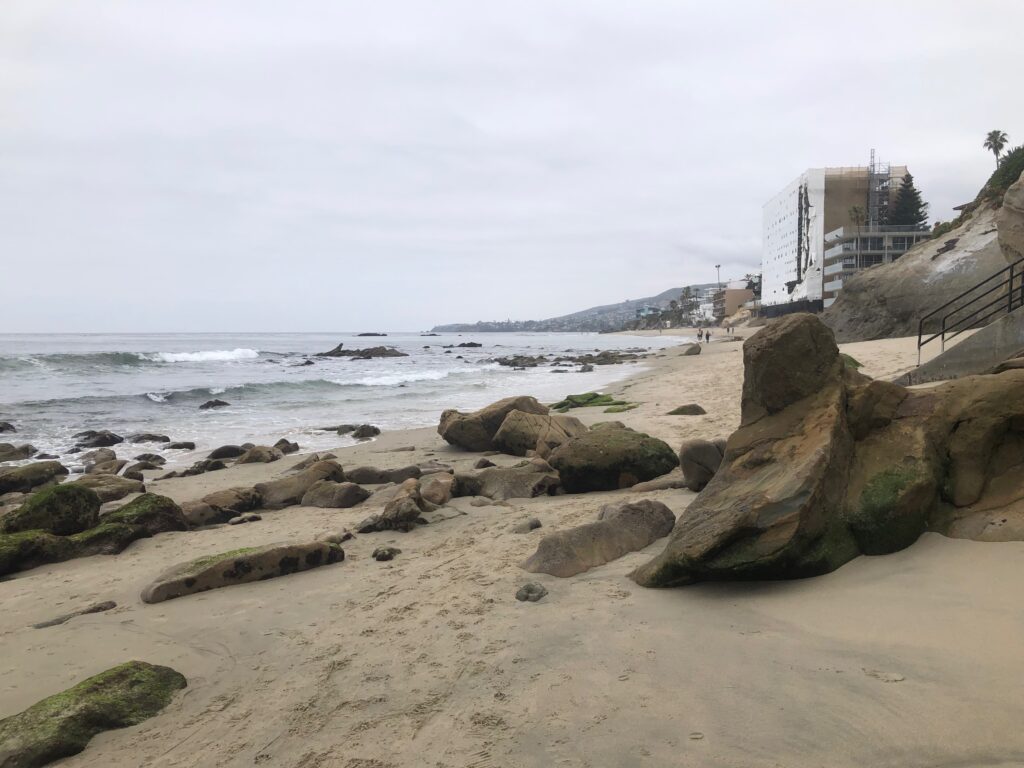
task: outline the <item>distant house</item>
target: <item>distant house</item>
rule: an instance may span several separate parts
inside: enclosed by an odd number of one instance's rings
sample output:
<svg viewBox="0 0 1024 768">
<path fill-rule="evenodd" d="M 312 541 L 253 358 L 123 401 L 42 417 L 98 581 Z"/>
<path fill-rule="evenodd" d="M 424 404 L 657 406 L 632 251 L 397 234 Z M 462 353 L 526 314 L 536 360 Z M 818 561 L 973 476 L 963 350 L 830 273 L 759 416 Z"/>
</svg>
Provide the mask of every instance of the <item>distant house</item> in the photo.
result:
<svg viewBox="0 0 1024 768">
<path fill-rule="evenodd" d="M 635 309 L 636 319 L 644 319 L 653 316 L 658 316 L 662 311 L 660 308 L 647 305 Z"/>
</svg>

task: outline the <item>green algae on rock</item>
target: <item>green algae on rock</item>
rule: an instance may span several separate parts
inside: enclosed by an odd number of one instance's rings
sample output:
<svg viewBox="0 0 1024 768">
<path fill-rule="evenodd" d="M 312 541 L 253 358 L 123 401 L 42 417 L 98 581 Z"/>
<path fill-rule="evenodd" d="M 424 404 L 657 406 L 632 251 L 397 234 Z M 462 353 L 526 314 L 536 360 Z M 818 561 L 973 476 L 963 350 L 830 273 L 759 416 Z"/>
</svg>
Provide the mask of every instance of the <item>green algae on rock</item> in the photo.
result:
<svg viewBox="0 0 1024 768">
<path fill-rule="evenodd" d="M 132 660 L 96 675 L 62 692 L 42 700 L 19 714 L 0 720 L 0 768 L 36 768 L 81 752 L 95 735 L 104 731 L 136 725 L 155 715 L 168 705 L 175 692 L 187 686 L 185 677 L 173 669 Z"/>
<path fill-rule="evenodd" d="M 5 534 L 35 530 L 41 530 L 61 536 L 78 533 L 96 525 L 99 517 L 100 499 L 95 492 L 85 487 L 72 485 L 58 485 L 38 491 L 17 509 L 4 517 L 0 528 Z"/>
</svg>

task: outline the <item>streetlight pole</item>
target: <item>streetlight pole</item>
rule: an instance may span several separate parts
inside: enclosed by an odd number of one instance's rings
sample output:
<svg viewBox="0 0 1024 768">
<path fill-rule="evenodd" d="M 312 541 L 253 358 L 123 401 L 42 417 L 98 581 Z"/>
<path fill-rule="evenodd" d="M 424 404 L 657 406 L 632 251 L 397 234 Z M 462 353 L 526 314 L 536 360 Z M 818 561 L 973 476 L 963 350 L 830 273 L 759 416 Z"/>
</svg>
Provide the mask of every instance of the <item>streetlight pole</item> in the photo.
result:
<svg viewBox="0 0 1024 768">
<path fill-rule="evenodd" d="M 722 289 L 720 275 L 720 270 L 721 264 L 716 264 L 715 266 L 716 270 L 718 288 L 719 292 Z"/>
</svg>

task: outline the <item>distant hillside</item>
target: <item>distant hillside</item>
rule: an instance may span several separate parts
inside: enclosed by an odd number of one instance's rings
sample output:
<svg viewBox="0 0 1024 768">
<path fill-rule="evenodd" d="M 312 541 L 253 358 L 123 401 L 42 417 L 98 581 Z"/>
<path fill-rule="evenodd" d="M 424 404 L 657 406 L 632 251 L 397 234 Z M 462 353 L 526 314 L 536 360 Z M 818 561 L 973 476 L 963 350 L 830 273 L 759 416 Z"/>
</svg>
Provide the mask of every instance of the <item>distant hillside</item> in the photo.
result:
<svg viewBox="0 0 1024 768">
<path fill-rule="evenodd" d="M 567 315 L 541 320 L 513 321 L 481 321 L 473 323 L 438 325 L 433 328 L 432 332 L 578 332 L 609 331 L 621 329 L 627 321 L 635 319 L 637 309 L 647 306 L 667 309 L 671 300 L 678 300 L 683 289 L 680 287 L 667 290 L 655 296 L 623 301 L 617 304 L 597 306 Z M 714 284 L 691 286 L 696 289 L 703 289 Z"/>
</svg>

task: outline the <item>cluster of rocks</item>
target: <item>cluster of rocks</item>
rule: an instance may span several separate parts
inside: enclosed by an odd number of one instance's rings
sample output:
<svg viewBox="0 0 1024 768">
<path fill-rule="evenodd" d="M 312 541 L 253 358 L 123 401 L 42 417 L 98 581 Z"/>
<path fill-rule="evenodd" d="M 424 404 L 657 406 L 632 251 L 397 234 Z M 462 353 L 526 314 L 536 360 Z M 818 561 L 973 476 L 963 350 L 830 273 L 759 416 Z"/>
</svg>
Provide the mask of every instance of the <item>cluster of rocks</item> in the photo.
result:
<svg viewBox="0 0 1024 768">
<path fill-rule="evenodd" d="M 366 440 L 379 435 L 381 431 L 378 427 L 368 424 L 357 425 L 351 424 L 343 424 L 334 426 L 320 427 L 321 431 L 335 432 L 340 435 L 347 435 L 359 440 Z"/>
<path fill-rule="evenodd" d="M 177 477 L 186 477 L 224 469 L 229 465 L 225 462 L 232 461 L 238 465 L 256 463 L 271 463 L 300 450 L 300 446 L 295 442 L 282 438 L 271 446 L 256 445 L 249 443 L 238 445 L 231 444 L 220 446 L 212 450 L 205 459 L 200 460 L 184 470 L 168 472 L 156 479 L 162 480 Z"/>
<path fill-rule="evenodd" d="M 538 355 L 517 355 L 496 357 L 486 361 L 520 370 L 545 366 L 566 366 L 577 365 L 581 366 L 581 372 L 593 371 L 593 366 L 620 364 L 627 362 L 634 362 L 647 356 L 647 350 L 638 348 L 623 350 L 608 350 L 576 355 L 549 356 L 544 354 Z"/>
<path fill-rule="evenodd" d="M 331 357 L 335 358 L 344 357 L 363 360 L 374 358 L 389 357 L 405 357 L 409 355 L 392 347 L 379 346 L 361 349 L 344 349 L 344 343 L 339 343 L 336 347 L 328 351 L 314 354 L 317 357 Z"/>
</svg>

